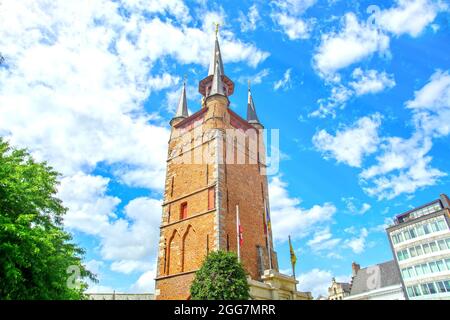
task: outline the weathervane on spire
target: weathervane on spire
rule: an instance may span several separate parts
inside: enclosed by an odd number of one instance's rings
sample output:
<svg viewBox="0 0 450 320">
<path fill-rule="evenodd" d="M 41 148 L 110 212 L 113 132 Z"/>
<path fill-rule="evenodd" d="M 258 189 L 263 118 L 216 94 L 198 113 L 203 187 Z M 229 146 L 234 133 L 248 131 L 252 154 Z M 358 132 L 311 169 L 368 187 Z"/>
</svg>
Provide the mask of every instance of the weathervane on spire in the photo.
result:
<svg viewBox="0 0 450 320">
<path fill-rule="evenodd" d="M 183 85 L 186 85 L 187 79 L 187 74 L 185 73 L 183 77 Z"/>
<path fill-rule="evenodd" d="M 248 91 L 250 91 L 251 85 L 251 81 L 252 80 L 248 79 Z"/>
<path fill-rule="evenodd" d="M 216 22 L 215 24 L 214 22 L 215 26 L 215 32 L 216 38 L 218 36 L 219 28 L 220 24 Z"/>
</svg>

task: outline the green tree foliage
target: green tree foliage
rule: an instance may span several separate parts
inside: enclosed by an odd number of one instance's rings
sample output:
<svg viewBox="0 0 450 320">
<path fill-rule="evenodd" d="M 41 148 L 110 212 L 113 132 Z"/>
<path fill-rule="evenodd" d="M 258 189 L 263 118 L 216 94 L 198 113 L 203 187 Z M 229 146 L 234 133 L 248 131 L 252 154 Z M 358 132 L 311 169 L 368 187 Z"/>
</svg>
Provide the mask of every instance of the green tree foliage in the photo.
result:
<svg viewBox="0 0 450 320">
<path fill-rule="evenodd" d="M 249 293 L 249 286 L 246 278 L 246 274 L 241 264 L 238 260 L 236 254 L 230 252 L 219 251 L 215 252 L 211 252 L 207 257 L 200 270 L 198 270 L 190 290 L 192 299 L 199 300 L 247 300 L 250 298 Z"/>
<path fill-rule="evenodd" d="M 87 287 L 86 278 L 96 282 L 95 276 L 82 265 L 83 250 L 73 243 L 70 234 L 63 230 L 62 219 L 67 210 L 56 196 L 56 192 L 58 173 L 45 163 L 36 163 L 25 150 L 11 148 L 7 142 L 0 138 L 0 299 L 85 299 L 83 292 Z M 78 271 L 80 279 L 75 282 Z"/>
</svg>

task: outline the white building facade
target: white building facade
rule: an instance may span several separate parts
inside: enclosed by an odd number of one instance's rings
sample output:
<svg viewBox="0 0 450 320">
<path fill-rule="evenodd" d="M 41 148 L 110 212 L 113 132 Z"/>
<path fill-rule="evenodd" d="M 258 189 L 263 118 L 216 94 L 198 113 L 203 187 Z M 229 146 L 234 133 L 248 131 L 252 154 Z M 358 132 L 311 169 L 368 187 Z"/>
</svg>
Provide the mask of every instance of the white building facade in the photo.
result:
<svg viewBox="0 0 450 320">
<path fill-rule="evenodd" d="M 450 300 L 450 200 L 444 193 L 440 198 L 427 204 L 404 213 L 396 217 L 395 224 L 387 229 L 388 237 L 390 241 L 396 263 L 400 271 L 402 282 L 406 297 L 411 300 L 431 299 L 436 300 L 442 299 Z"/>
</svg>

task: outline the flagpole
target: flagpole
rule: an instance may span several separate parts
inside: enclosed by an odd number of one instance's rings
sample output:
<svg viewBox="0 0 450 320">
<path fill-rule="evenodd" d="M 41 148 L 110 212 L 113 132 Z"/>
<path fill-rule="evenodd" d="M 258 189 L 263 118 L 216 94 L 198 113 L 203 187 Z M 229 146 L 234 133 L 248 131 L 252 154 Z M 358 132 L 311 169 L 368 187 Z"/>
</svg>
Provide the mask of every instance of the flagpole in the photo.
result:
<svg viewBox="0 0 450 320">
<path fill-rule="evenodd" d="M 236 227 L 237 239 L 237 252 L 238 260 L 240 263 L 240 232 L 239 227 L 240 223 L 239 218 L 239 206 L 237 203 L 236 208 Z"/>
<path fill-rule="evenodd" d="M 269 213 L 268 210 L 266 202 L 266 199 L 264 199 L 264 205 L 266 225 L 267 243 L 268 254 L 269 262 L 269 269 L 272 270 L 272 260 L 271 251 L 271 247 L 270 242 L 271 244 L 271 239 L 270 235 L 268 222 L 267 219 Z"/>
</svg>

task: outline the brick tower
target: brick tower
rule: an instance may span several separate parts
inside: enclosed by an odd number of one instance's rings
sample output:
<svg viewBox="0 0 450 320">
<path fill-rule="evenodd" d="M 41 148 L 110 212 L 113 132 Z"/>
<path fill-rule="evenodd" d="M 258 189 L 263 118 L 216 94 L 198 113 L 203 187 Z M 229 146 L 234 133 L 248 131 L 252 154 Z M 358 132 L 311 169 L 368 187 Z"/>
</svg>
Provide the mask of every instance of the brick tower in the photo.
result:
<svg viewBox="0 0 450 320">
<path fill-rule="evenodd" d="M 240 259 L 249 275 L 253 279 L 259 281 L 267 269 L 278 270 L 276 254 L 273 249 L 269 215 L 266 210 L 269 204 L 262 126 L 258 119 L 250 89 L 248 93 L 247 120 L 243 119 L 229 108 L 229 97 L 233 94 L 234 84 L 225 74 L 218 40 L 216 35 L 208 76 L 199 83 L 199 91 L 203 96 L 201 109 L 189 117 L 184 83 L 176 114 L 171 121 L 171 136 L 169 141 L 166 178 L 160 236 L 156 281 L 156 299 L 190 299 L 189 289 L 196 271 L 200 268 L 205 257 L 211 250 L 225 250 L 237 252 L 238 244 L 237 211 L 238 209 L 243 241 L 240 247 Z"/>
</svg>

